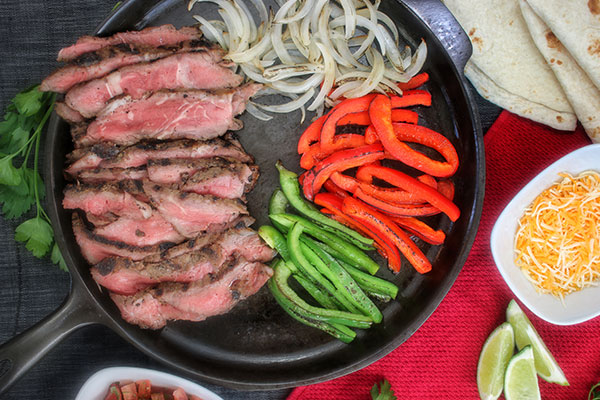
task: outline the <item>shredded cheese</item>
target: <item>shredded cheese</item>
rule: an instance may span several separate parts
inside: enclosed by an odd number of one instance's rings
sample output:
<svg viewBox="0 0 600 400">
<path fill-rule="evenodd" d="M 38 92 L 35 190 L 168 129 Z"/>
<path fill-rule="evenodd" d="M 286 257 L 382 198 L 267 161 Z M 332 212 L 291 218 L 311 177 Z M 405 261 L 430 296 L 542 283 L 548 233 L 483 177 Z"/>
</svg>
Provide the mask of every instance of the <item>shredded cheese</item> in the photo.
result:
<svg viewBox="0 0 600 400">
<path fill-rule="evenodd" d="M 594 171 L 586 171 L 575 177 L 565 173 L 559 174 L 563 179 L 541 193 L 525 211 L 519 222 L 515 240 L 515 262 L 535 286 L 538 292 L 551 294 L 563 300 L 565 295 L 589 286 L 596 286 L 600 281 L 600 174 Z"/>
</svg>

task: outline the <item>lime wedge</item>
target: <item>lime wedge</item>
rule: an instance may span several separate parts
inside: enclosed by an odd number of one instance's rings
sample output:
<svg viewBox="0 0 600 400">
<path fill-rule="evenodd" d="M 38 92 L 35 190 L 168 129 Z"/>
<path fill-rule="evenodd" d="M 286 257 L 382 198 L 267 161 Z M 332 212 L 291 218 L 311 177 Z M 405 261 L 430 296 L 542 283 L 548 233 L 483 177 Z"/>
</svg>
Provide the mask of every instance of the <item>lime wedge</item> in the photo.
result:
<svg viewBox="0 0 600 400">
<path fill-rule="evenodd" d="M 534 361 L 534 353 L 531 346 L 528 345 L 510 359 L 505 375 L 504 386 L 504 394 L 506 400 L 541 400 Z"/>
<path fill-rule="evenodd" d="M 569 384 L 563 372 L 535 329 L 528 318 L 514 300 L 511 300 L 506 311 L 507 321 L 512 325 L 514 332 L 516 344 L 519 350 L 528 345 L 532 346 L 537 374 L 546 381 L 559 384 L 565 386 Z"/>
<path fill-rule="evenodd" d="M 496 328 L 489 336 L 486 340 L 481 351 L 477 368 L 477 384 L 481 400 L 495 400 L 499 398 L 502 392 L 504 381 L 504 374 L 509 361 L 513 355 L 515 343 L 512 326 L 507 321 Z"/>
</svg>

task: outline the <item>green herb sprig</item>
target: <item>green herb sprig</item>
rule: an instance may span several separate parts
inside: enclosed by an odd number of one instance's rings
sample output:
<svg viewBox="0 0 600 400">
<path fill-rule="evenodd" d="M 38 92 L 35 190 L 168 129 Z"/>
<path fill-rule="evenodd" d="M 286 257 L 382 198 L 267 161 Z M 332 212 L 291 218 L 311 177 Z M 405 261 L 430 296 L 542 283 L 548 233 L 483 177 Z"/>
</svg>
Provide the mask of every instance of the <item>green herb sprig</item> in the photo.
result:
<svg viewBox="0 0 600 400">
<path fill-rule="evenodd" d="M 380 382 L 375 384 L 372 388 L 370 392 L 372 400 L 396 400 L 397 398 L 391 388 L 391 384 L 385 379 Z"/>
<path fill-rule="evenodd" d="M 600 400 L 600 382 L 598 382 L 591 388 L 588 394 L 588 400 Z"/>
<path fill-rule="evenodd" d="M 39 91 L 39 85 L 18 93 L 7 107 L 4 119 L 0 124 L 0 202 L 2 206 L 2 212 L 6 218 L 13 219 L 20 218 L 35 205 L 36 216 L 23 222 L 15 229 L 15 240 L 25 243 L 26 248 L 36 257 L 41 258 L 50 253 L 51 260 L 62 269 L 66 271 L 66 264 L 55 241 L 49 217 L 43 208 L 41 202 L 45 196 L 44 184 L 39 173 L 39 157 L 40 143 L 43 129 L 54 108 L 55 94 Z"/>
</svg>

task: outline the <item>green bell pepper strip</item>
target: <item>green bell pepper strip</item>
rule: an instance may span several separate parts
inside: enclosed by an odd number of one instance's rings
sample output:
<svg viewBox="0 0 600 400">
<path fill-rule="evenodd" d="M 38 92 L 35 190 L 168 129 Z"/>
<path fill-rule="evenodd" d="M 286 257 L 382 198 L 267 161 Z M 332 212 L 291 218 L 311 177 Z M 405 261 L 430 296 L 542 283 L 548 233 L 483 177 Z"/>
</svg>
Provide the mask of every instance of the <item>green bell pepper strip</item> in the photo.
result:
<svg viewBox="0 0 600 400">
<path fill-rule="evenodd" d="M 277 251 L 284 261 L 290 261 L 290 255 L 287 246 L 287 242 L 285 237 L 275 228 L 271 226 L 267 225 L 263 225 L 258 229 L 258 233 L 261 238 L 266 242 L 268 246 Z"/>
<path fill-rule="evenodd" d="M 337 288 L 329 281 L 326 278 L 323 273 L 325 271 L 320 271 L 307 260 L 302 252 L 300 242 L 300 237 L 303 232 L 303 227 L 300 223 L 295 223 L 288 233 L 287 239 L 287 243 L 291 258 L 292 261 L 301 272 L 315 283 L 323 287 L 328 291 L 336 298 L 338 302 L 342 304 L 344 309 L 350 312 L 356 313 L 360 312 L 356 306 Z"/>
<path fill-rule="evenodd" d="M 325 308 L 332 309 L 342 309 L 343 307 L 329 292 L 316 285 L 306 278 L 299 274 L 293 274 L 292 276 L 319 304 Z"/>
<path fill-rule="evenodd" d="M 315 206 L 301 197 L 297 174 L 288 170 L 282 165 L 281 161 L 277 161 L 276 166 L 279 172 L 280 184 L 282 190 L 292 207 L 305 216 L 313 220 L 324 229 L 337 235 L 352 243 L 356 246 L 364 250 L 374 250 L 372 239 L 363 236 L 357 232 L 334 220 L 321 213 Z"/>
<path fill-rule="evenodd" d="M 335 258 L 340 264 L 352 277 L 359 285 L 363 290 L 383 301 L 389 301 L 389 299 L 395 299 L 398 293 L 398 287 L 393 283 L 379 277 L 370 275 L 339 258 L 340 253 L 324 243 L 318 241 L 312 240 L 313 243 Z"/>
<path fill-rule="evenodd" d="M 337 260 L 318 247 L 308 242 L 302 244 L 302 249 L 307 258 L 313 265 L 322 264 L 319 270 L 328 270 L 326 276 L 338 289 L 342 291 L 351 302 L 364 314 L 370 316 L 374 323 L 382 322 L 383 316 L 377 307 L 367 296 L 352 277 L 348 273 L 337 261 Z"/>
<path fill-rule="evenodd" d="M 373 275 L 378 271 L 379 265 L 360 249 L 344 240 L 320 228 L 316 225 L 305 218 L 291 214 L 275 214 L 269 216 L 273 222 L 279 224 L 284 229 L 289 230 L 294 223 L 300 223 L 306 233 L 323 242 L 337 251 L 336 257 L 350 264 L 360 268 Z"/>
<path fill-rule="evenodd" d="M 356 335 L 355 332 L 343 325 L 318 320 L 307 317 L 296 311 L 295 305 L 284 296 L 279 289 L 274 281 L 270 280 L 268 286 L 273 296 L 277 302 L 283 309 L 287 313 L 293 318 L 302 323 L 309 326 L 322 330 L 327 333 L 346 343 L 350 343 Z"/>
<path fill-rule="evenodd" d="M 270 199 L 268 208 L 269 214 L 273 214 L 286 213 L 289 202 L 282 190 L 278 188 L 279 189 L 275 189 Z"/>
<path fill-rule="evenodd" d="M 367 316 L 343 311 L 326 309 L 312 306 L 299 297 L 289 285 L 287 282 L 291 275 L 291 270 L 285 262 L 276 266 L 272 279 L 283 296 L 293 304 L 295 312 L 305 317 L 315 320 L 345 325 L 349 327 L 364 328 L 370 327 L 372 323 L 371 319 Z"/>
</svg>

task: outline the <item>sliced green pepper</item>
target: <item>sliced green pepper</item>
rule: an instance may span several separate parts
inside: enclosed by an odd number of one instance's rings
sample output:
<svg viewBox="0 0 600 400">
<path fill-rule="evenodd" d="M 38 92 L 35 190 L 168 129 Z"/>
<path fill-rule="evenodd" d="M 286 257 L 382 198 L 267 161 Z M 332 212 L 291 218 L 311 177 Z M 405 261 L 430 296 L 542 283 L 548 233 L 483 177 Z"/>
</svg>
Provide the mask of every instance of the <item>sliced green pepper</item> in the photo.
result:
<svg viewBox="0 0 600 400">
<path fill-rule="evenodd" d="M 286 239 L 278 230 L 273 227 L 268 225 L 264 225 L 259 228 L 258 231 L 259 236 L 273 249 L 277 251 L 282 258 L 286 261 L 290 261 L 290 257 L 289 252 L 287 246 Z"/>
</svg>

